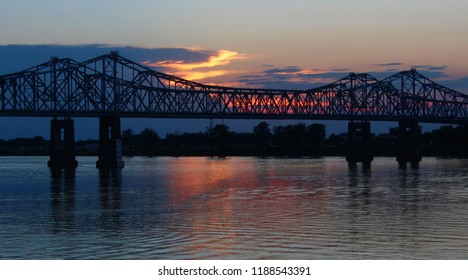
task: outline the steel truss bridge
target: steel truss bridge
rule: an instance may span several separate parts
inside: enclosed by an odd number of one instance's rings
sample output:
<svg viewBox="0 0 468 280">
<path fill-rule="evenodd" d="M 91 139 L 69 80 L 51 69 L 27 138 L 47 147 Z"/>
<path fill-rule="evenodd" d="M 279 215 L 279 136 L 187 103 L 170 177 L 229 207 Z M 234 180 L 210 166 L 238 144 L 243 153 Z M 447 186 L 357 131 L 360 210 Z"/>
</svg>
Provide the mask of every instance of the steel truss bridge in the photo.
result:
<svg viewBox="0 0 468 280">
<path fill-rule="evenodd" d="M 83 62 L 78 62 L 68 58 L 63 59 L 53 58 L 47 62 L 20 72 L 0 76 L 0 116 L 53 117 L 51 124 L 51 147 L 49 167 L 73 168 L 77 166 L 74 149 L 74 126 L 72 117 L 99 117 L 99 151 L 98 168 L 123 168 L 120 138 L 120 118 L 193 118 L 256 119 L 348 120 L 348 162 L 353 163 L 357 162 L 370 163 L 373 157 L 370 148 L 370 121 L 399 121 L 399 147 L 397 157 L 399 163 L 418 163 L 421 159 L 418 140 L 420 122 L 468 125 L 468 96 L 433 82 L 413 69 L 401 72 L 382 80 L 376 79 L 370 75 L 352 73 L 331 84 L 307 90 L 285 90 L 225 87 L 202 84 L 159 72 L 129 60 L 114 52 Z"/>
<path fill-rule="evenodd" d="M 131 61 L 115 52 L 82 62 L 78 62 L 68 58 L 53 58 L 45 63 L 17 73 L 0 76 L 0 116 L 94 117 L 111 116 L 149 118 L 204 118 L 249 119 L 300 119 L 333 120 L 396 121 L 407 119 L 420 122 L 466 124 L 468 120 L 468 95 L 456 91 L 440 85 L 423 76 L 415 70 L 404 71 L 382 80 L 378 80 L 368 74 L 360 74 L 352 73 L 331 84 L 307 90 L 285 90 L 225 87 L 202 84 L 162 73 Z"/>
</svg>

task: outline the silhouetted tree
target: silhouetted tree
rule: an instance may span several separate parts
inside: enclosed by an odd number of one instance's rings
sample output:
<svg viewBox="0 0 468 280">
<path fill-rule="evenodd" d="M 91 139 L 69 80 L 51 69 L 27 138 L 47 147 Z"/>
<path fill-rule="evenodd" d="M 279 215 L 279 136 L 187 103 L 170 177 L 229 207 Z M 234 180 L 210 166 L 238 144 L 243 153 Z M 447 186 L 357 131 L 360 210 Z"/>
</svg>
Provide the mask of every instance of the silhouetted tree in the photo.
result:
<svg viewBox="0 0 468 280">
<path fill-rule="evenodd" d="M 456 138 L 456 134 L 452 126 L 442 126 L 438 129 L 436 129 L 432 131 L 431 135 L 433 144 L 438 145 L 440 145 L 446 147 L 453 145 Z"/>
<path fill-rule="evenodd" d="M 122 132 L 122 145 L 124 149 L 126 149 L 129 155 L 133 155 L 134 153 L 135 138 L 131 129 L 127 129 Z"/>
<path fill-rule="evenodd" d="M 158 134 L 152 129 L 148 128 L 146 128 L 140 133 L 143 146 L 144 149 L 149 152 L 152 153 L 154 152 L 155 148 L 159 143 L 160 142 L 160 138 Z"/>
<path fill-rule="evenodd" d="M 225 156 L 226 149 L 226 145 L 228 140 L 229 134 L 229 127 L 226 125 L 222 124 L 218 124 L 212 128 L 211 134 L 212 140 L 217 149 L 218 156 Z"/>
<path fill-rule="evenodd" d="M 125 142 L 130 143 L 132 141 L 133 133 L 132 129 L 127 129 L 122 132 L 122 141 Z"/>
<path fill-rule="evenodd" d="M 258 125 L 253 128 L 253 134 L 255 143 L 255 147 L 258 149 L 261 154 L 264 154 L 267 146 L 267 143 L 271 140 L 272 136 L 272 134 L 268 123 L 264 122 L 260 122 Z"/>
<path fill-rule="evenodd" d="M 342 135 L 337 135 L 333 133 L 328 137 L 327 142 L 329 145 L 338 146 L 344 146 L 346 144 L 346 140 L 344 136 Z"/>
<path fill-rule="evenodd" d="M 45 140 L 42 136 L 35 136 L 37 137 L 29 138 L 18 138 L 12 139 L 7 142 L 7 145 L 12 147 L 33 148 L 42 148 L 48 146 L 49 142 Z"/>
<path fill-rule="evenodd" d="M 306 136 L 307 134 L 307 139 L 312 146 L 313 148 L 313 154 L 315 155 L 319 154 L 319 149 L 322 144 L 323 144 L 326 134 L 326 126 L 322 124 L 312 124 L 308 126 L 307 125 Z"/>
<path fill-rule="evenodd" d="M 468 147 L 468 125 L 461 125 L 457 127 L 458 134 L 456 140 L 457 138 L 457 144 L 460 146 Z"/>
<path fill-rule="evenodd" d="M 273 142 L 277 149 L 280 154 L 287 155 L 292 155 L 296 156 L 301 154 L 306 142 L 306 127 L 304 123 L 300 123 L 295 125 L 279 126 L 275 126 L 273 130 Z"/>
<path fill-rule="evenodd" d="M 284 126 L 275 126 L 273 129 L 273 144 L 275 148 L 279 154 L 284 154 L 287 147 L 286 139 L 286 135 Z"/>
<path fill-rule="evenodd" d="M 293 125 L 289 125 L 286 127 L 289 138 L 289 144 L 295 153 L 300 152 L 300 151 L 305 145 L 307 141 L 306 138 L 306 125 L 302 123 L 298 123 L 300 124 Z"/>
</svg>

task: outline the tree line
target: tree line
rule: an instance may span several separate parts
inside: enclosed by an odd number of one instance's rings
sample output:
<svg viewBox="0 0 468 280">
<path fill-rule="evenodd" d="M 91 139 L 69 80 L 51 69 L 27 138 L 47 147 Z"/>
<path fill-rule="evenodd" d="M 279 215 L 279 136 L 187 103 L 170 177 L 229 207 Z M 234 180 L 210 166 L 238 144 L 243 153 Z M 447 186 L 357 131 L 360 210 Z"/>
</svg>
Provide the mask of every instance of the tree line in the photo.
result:
<svg viewBox="0 0 468 280">
<path fill-rule="evenodd" d="M 227 125 L 219 124 L 208 128 L 203 132 L 178 134 L 174 133 L 167 134 L 165 138 L 161 138 L 154 130 L 147 128 L 138 134 L 134 134 L 131 129 L 124 130 L 122 134 L 122 143 L 125 154 L 133 154 L 137 155 L 146 154 L 153 155 L 157 154 L 168 155 L 214 155 L 218 156 L 235 155 L 319 155 L 320 146 L 324 143 L 326 133 L 326 129 L 325 125 L 317 124 L 306 125 L 302 123 L 293 125 L 279 126 L 275 126 L 272 131 L 269 124 L 265 122 L 261 122 L 253 128 L 252 132 L 232 132 Z"/>
<path fill-rule="evenodd" d="M 122 142 L 123 154 L 127 156 L 194 156 L 198 155 L 223 156 L 233 155 L 246 156 L 310 156 L 333 155 L 344 155 L 346 151 L 347 139 L 347 133 L 333 134 L 326 138 L 326 126 L 322 124 L 313 124 L 307 125 L 303 123 L 272 127 L 266 122 L 261 122 L 249 132 L 233 132 L 227 125 L 221 124 L 206 128 L 206 131 L 191 133 L 171 133 L 162 138 L 154 129 L 146 128 L 137 134 L 131 129 L 127 129 L 122 132 Z M 458 156 L 468 156 L 468 126 L 443 126 L 430 132 L 421 133 L 420 139 L 423 155 Z M 40 136 L 30 138 L 19 138 L 8 140 L 0 140 L 0 155 L 48 155 L 49 149 L 49 141 Z M 372 145 L 376 155 L 393 155 L 398 141 L 398 128 L 390 128 L 388 133 L 377 135 L 372 135 Z M 78 155 L 96 155 L 98 147 L 98 140 L 76 140 L 76 150 Z"/>
</svg>

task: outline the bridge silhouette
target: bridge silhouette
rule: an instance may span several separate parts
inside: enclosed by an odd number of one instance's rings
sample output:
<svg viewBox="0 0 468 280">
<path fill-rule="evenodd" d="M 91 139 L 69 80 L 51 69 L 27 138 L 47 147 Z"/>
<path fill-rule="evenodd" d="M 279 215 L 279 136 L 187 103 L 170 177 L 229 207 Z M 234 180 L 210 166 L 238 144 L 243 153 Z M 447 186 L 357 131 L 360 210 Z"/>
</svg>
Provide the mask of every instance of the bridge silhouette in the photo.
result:
<svg viewBox="0 0 468 280">
<path fill-rule="evenodd" d="M 73 117 L 98 117 L 100 121 L 100 142 L 98 167 L 107 168 L 123 167 L 120 143 L 120 118 L 193 118 L 331 120 L 350 120 L 348 128 L 350 149 L 347 158 L 349 162 L 369 162 L 373 159 L 368 148 L 370 139 L 370 121 L 397 121 L 400 126 L 400 148 L 397 156 L 398 162 L 419 162 L 421 158 L 418 147 L 419 123 L 434 123 L 468 125 L 468 95 L 437 84 L 413 69 L 398 73 L 380 81 L 368 74 L 352 73 L 334 83 L 307 90 L 291 90 L 227 87 L 202 84 L 159 72 L 120 56 L 116 51 L 82 62 L 66 58 L 53 58 L 47 62 L 19 72 L 0 76 L 0 116 L 52 117 L 51 126 L 51 151 L 49 167 L 75 167 Z"/>
</svg>

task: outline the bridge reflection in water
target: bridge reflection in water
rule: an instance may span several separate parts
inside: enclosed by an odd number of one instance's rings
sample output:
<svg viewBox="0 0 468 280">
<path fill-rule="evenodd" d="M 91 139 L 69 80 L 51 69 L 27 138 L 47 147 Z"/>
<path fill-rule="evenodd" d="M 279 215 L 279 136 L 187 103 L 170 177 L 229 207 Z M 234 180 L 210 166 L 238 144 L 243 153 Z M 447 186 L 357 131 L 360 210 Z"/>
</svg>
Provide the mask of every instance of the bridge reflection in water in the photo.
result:
<svg viewBox="0 0 468 280">
<path fill-rule="evenodd" d="M 80 157 L 81 166 L 77 169 L 57 171 L 41 167 L 47 159 L 34 157 L 1 157 L 0 161 L 1 197 L 0 258 L 13 259 L 190 259 L 202 258 L 207 259 L 377 259 L 446 259 L 465 258 L 467 249 L 467 197 L 468 161 L 464 159 L 447 159 L 429 158 L 421 163 L 421 169 L 399 169 L 390 158 L 376 158 L 370 169 L 349 168 L 344 160 L 338 157 L 287 159 L 232 157 L 226 159 L 158 157 L 154 158 L 130 157 L 124 170 L 95 170 L 93 157 Z"/>
<path fill-rule="evenodd" d="M 73 117 L 99 117 L 99 158 L 96 164 L 98 168 L 120 169 L 124 166 L 121 151 L 120 118 L 193 118 L 256 119 L 338 120 L 350 121 L 348 128 L 349 148 L 347 159 L 350 164 L 358 162 L 369 164 L 373 157 L 369 149 L 370 121 L 394 121 L 399 123 L 399 145 L 397 160 L 402 165 L 411 162 L 414 166 L 422 159 L 419 150 L 420 123 L 441 123 L 468 125 L 468 96 L 435 83 L 414 70 L 404 71 L 382 80 L 378 80 L 368 74 L 353 73 L 331 84 L 307 90 L 287 90 L 240 88 L 206 85 L 158 72 L 124 58 L 115 52 L 82 62 L 77 62 L 71 59 L 53 58 L 48 62 L 17 73 L 0 76 L 0 116 L 52 117 L 51 126 L 51 150 L 49 167 L 72 168 L 77 166 L 74 150 Z"/>
</svg>

